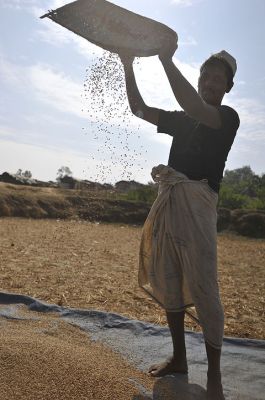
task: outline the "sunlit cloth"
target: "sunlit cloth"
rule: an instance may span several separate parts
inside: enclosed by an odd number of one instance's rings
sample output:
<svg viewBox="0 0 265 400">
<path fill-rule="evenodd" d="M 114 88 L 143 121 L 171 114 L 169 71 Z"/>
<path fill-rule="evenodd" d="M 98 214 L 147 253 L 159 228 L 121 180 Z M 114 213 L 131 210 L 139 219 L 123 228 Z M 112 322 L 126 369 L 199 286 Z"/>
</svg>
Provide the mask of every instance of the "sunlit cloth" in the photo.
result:
<svg viewBox="0 0 265 400">
<path fill-rule="evenodd" d="M 198 181 L 190 180 L 184 175 L 167 166 L 161 165 L 152 169 L 152 176 L 155 182 L 159 182 L 159 192 L 144 225 L 141 242 L 139 260 L 139 285 L 147 292 L 167 311 L 176 312 L 184 310 L 188 307 L 195 306 L 205 338 L 209 344 L 218 349 L 222 346 L 224 318 L 222 306 L 220 301 L 217 277 L 217 256 L 216 229 L 217 215 L 216 208 L 218 196 L 208 185 L 206 180 Z"/>
</svg>

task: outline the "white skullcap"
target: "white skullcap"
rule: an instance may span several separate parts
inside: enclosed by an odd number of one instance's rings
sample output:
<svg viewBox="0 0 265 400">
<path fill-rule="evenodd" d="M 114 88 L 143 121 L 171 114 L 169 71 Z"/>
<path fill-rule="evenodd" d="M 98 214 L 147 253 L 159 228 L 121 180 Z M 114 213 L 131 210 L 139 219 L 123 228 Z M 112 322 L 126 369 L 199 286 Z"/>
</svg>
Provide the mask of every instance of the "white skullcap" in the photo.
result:
<svg viewBox="0 0 265 400">
<path fill-rule="evenodd" d="M 212 55 L 212 57 L 215 57 L 221 60 L 223 60 L 230 66 L 233 73 L 233 77 L 235 74 L 237 69 L 237 65 L 236 60 L 234 57 L 224 50 L 223 50 L 220 52 Z"/>
</svg>

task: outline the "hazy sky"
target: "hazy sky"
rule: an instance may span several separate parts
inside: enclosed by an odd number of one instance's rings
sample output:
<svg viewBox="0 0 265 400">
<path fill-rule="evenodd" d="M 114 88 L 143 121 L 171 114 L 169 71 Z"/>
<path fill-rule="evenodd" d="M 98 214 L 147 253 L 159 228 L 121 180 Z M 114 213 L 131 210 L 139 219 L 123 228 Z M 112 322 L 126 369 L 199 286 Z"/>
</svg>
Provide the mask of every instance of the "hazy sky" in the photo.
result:
<svg viewBox="0 0 265 400">
<path fill-rule="evenodd" d="M 70 167 L 75 177 L 94 180 L 98 179 L 113 182 L 128 178 L 143 182 L 150 181 L 150 169 L 155 165 L 167 162 L 171 139 L 164 134 L 157 134 L 155 127 L 135 117 L 126 117 L 126 123 L 122 117 L 124 107 L 120 107 L 120 113 L 102 127 L 96 123 L 103 111 L 84 91 L 84 83 L 88 78 L 92 64 L 102 55 L 102 50 L 48 19 L 39 19 L 47 10 L 54 9 L 70 2 L 55 0 L 0 0 L 0 85 L 1 89 L 0 106 L 0 173 L 6 171 L 14 173 L 19 169 L 30 170 L 35 178 L 45 180 L 55 180 L 57 170 L 63 165 Z M 241 120 L 241 125 L 226 165 L 227 170 L 249 165 L 258 174 L 265 173 L 265 42 L 265 0 L 115 0 L 114 3 L 138 13 L 164 23 L 176 31 L 179 37 L 179 46 L 173 61 L 196 88 L 200 64 L 213 53 L 226 49 L 237 59 L 238 69 L 233 90 L 222 102 L 236 108 Z M 157 57 L 141 58 L 136 67 L 136 74 L 140 89 L 147 104 L 170 110 L 179 109 L 170 90 L 163 70 Z"/>
</svg>

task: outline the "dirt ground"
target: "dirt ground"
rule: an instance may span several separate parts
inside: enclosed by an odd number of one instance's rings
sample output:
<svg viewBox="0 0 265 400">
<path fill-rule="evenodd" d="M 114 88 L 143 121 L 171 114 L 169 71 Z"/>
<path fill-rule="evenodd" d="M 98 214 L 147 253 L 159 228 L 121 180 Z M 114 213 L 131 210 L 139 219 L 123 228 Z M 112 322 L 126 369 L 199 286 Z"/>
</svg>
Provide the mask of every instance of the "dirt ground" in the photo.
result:
<svg viewBox="0 0 265 400">
<path fill-rule="evenodd" d="M 35 220 L 15 218 L 1 218 L 0 223 L 0 290 L 29 295 L 52 303 L 56 303 L 64 306 L 111 311 L 136 319 L 162 324 L 165 324 L 164 311 L 137 286 L 137 275 L 138 251 L 141 232 L 141 227 L 72 221 L 52 220 Z M 255 240 L 229 234 L 223 234 L 218 236 L 220 289 L 225 312 L 225 336 L 265 339 L 264 297 L 265 281 L 265 240 Z M 186 329 L 198 330 L 196 324 L 186 317 Z"/>
</svg>

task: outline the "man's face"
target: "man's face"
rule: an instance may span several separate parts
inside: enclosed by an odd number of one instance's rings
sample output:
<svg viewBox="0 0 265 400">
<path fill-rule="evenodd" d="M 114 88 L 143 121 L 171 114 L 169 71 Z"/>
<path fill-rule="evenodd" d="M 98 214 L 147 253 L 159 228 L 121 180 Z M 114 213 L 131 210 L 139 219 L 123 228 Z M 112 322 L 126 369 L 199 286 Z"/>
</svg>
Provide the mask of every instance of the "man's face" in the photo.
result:
<svg viewBox="0 0 265 400">
<path fill-rule="evenodd" d="M 221 105 L 222 100 L 227 88 L 227 78 L 225 68 L 221 63 L 214 65 L 206 65 L 203 69 L 200 75 L 198 83 L 198 92 L 202 99 L 207 103 L 212 105 L 217 106 Z"/>
</svg>

